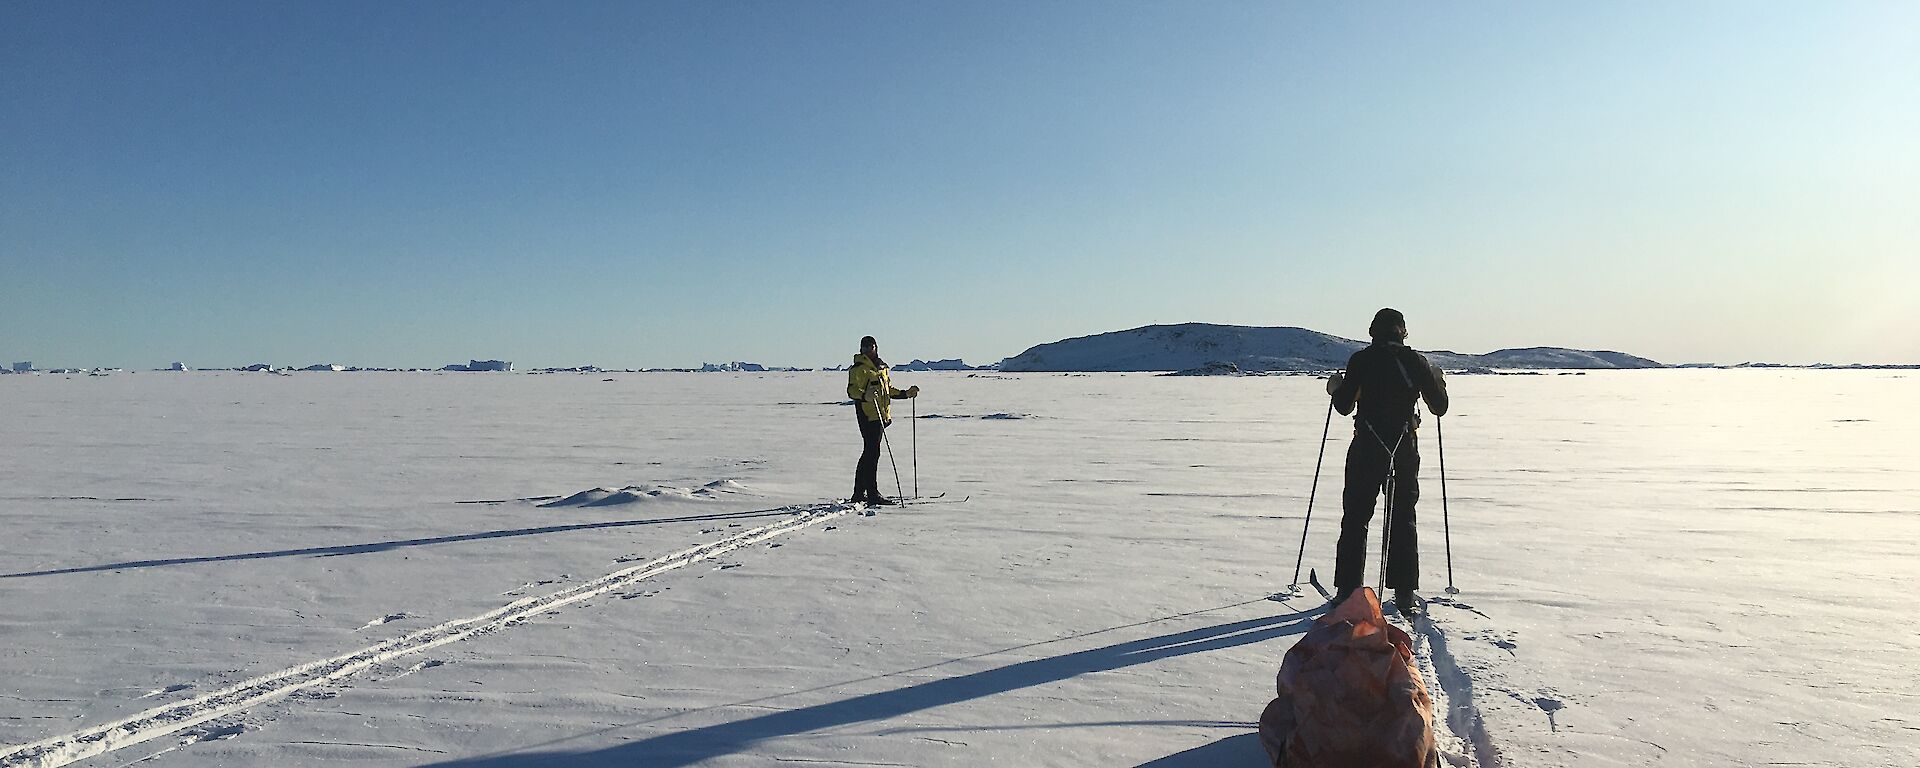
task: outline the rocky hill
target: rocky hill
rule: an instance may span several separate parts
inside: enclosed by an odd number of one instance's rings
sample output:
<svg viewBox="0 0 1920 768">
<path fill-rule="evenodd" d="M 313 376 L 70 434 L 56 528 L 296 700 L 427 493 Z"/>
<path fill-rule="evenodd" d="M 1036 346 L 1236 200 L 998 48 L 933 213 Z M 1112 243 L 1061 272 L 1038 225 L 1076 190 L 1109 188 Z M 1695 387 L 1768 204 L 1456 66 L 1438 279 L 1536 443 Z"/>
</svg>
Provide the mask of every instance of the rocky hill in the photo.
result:
<svg viewBox="0 0 1920 768">
<path fill-rule="evenodd" d="M 1196 369 L 1216 363 L 1229 363 L 1244 372 L 1333 370 L 1343 368 L 1349 356 L 1366 343 L 1302 328 L 1233 326 L 1200 323 L 1157 325 L 1070 339 L 1035 346 L 1000 363 L 1001 371 L 1064 371 L 1083 372 L 1178 371 Z M 1665 367 L 1659 362 L 1618 352 L 1536 347 L 1500 350 L 1480 355 L 1438 351 L 1425 352 L 1431 361 L 1447 370 L 1486 368 L 1579 369 L 1644 368 Z"/>
</svg>

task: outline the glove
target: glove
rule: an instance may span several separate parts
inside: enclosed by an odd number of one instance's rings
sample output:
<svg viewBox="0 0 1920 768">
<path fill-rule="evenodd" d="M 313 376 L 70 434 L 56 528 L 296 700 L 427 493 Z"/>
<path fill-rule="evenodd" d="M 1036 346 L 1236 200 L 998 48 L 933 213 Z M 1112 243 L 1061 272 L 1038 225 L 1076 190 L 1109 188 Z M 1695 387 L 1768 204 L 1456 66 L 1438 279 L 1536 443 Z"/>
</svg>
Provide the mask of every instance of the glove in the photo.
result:
<svg viewBox="0 0 1920 768">
<path fill-rule="evenodd" d="M 1344 376 L 1343 372 L 1335 372 L 1327 379 L 1326 390 L 1331 397 L 1344 383 Z"/>
<path fill-rule="evenodd" d="M 883 420 L 883 428 L 890 428 L 891 424 L 891 418 Z"/>
<path fill-rule="evenodd" d="M 920 389 L 917 385 L 913 385 L 907 391 L 907 398 L 913 398 L 918 396 Z"/>
</svg>

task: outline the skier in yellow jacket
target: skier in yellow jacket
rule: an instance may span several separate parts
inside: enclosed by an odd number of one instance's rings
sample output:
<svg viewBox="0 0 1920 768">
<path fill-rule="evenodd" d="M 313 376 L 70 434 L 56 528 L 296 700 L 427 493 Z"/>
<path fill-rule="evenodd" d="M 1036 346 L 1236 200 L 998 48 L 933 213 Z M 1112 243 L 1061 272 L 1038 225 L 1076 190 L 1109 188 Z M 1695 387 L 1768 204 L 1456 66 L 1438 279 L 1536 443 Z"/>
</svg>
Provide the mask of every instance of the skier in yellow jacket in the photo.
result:
<svg viewBox="0 0 1920 768">
<path fill-rule="evenodd" d="M 857 467 L 852 502 L 864 502 L 877 505 L 888 505 L 898 503 L 881 496 L 877 486 L 877 469 L 884 429 L 890 424 L 890 401 L 896 398 L 913 398 L 919 394 L 919 386 L 913 386 L 904 391 L 891 387 L 887 363 L 880 357 L 875 337 L 866 336 L 861 339 L 860 353 L 855 355 L 848 373 L 847 396 L 856 402 L 855 411 L 864 445 Z"/>
</svg>

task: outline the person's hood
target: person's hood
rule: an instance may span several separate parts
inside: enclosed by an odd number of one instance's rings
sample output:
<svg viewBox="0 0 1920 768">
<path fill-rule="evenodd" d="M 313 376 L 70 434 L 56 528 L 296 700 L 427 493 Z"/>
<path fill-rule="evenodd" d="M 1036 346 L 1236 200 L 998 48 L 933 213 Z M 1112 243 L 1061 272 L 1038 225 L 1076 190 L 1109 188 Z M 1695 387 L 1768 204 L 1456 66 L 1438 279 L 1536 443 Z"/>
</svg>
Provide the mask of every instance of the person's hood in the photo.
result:
<svg viewBox="0 0 1920 768">
<path fill-rule="evenodd" d="M 853 365 L 856 366 L 864 365 L 876 367 L 872 360 L 862 353 L 856 353 L 853 357 Z"/>
</svg>

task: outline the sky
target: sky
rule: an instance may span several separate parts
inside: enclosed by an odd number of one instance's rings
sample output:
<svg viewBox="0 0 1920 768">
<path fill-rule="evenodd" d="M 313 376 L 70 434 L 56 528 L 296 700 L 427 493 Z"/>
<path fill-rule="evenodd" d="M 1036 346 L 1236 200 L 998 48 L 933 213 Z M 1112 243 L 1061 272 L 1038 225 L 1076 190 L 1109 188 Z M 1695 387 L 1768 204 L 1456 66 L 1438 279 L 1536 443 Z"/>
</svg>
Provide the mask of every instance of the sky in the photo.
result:
<svg viewBox="0 0 1920 768">
<path fill-rule="evenodd" d="M 844 363 L 870 333 L 890 360 L 953 358 L 989 363 L 1044 342 L 1158 323 L 1298 326 L 1359 339 L 1379 306 L 1405 311 L 1414 347 L 1468 352 L 1541 345 L 1624 351 L 1668 362 L 1920 362 L 1920 4 L 1908 2 L 1311 3 L 955 2 L 9 2 L 0 5 L 0 358 L 49 366 L 440 365 L 481 357 L 537 366 L 669 367 L 738 360 L 802 367 Z"/>
</svg>

